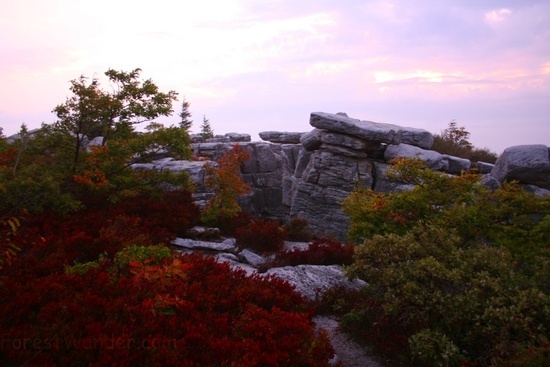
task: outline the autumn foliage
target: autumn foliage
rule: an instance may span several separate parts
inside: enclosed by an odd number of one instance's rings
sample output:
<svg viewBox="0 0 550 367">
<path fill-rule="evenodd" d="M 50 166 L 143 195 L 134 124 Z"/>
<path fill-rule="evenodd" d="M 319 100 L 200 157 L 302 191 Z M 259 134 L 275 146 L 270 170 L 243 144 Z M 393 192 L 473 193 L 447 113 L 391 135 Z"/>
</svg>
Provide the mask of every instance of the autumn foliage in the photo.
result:
<svg viewBox="0 0 550 367">
<path fill-rule="evenodd" d="M 491 190 L 479 183 L 481 177 L 470 172 L 457 177 L 429 170 L 416 160 L 397 159 L 389 171 L 391 178 L 415 185 L 413 190 L 389 193 L 377 193 L 367 190 L 357 190 L 346 199 L 344 207 L 351 219 L 350 236 L 359 244 L 355 249 L 353 262 L 347 269 L 348 276 L 361 278 L 369 283 L 361 292 L 342 320 L 345 328 L 393 359 L 392 365 L 419 366 L 543 366 L 550 350 L 547 338 L 550 318 L 548 286 L 549 273 L 550 197 L 537 197 L 513 183 L 506 183 L 499 189 Z"/>
<path fill-rule="evenodd" d="M 202 213 L 202 219 L 205 223 L 220 227 L 223 227 L 225 222 L 232 220 L 242 210 L 238 202 L 238 197 L 250 191 L 250 187 L 244 183 L 240 175 L 240 170 L 241 166 L 250 156 L 248 150 L 242 148 L 237 144 L 228 152 L 218 159 L 217 163 L 217 167 L 213 165 L 206 165 L 205 168 L 207 177 L 204 182 L 217 194 L 209 201 L 207 206 Z"/>
<path fill-rule="evenodd" d="M 308 309 L 300 296 L 293 292 L 289 285 L 279 280 L 248 276 L 243 272 L 231 271 L 228 266 L 197 255 L 171 258 L 157 265 L 134 261 L 130 263 L 131 270 L 128 275 L 115 275 L 106 260 L 83 274 L 55 272 L 43 277 L 28 278 L 2 277 L 0 314 L 2 325 L 0 359 L 1 365 L 87 365 L 218 366 L 227 365 L 250 366 L 279 366 L 284 365 L 327 366 L 332 350 L 325 334 L 315 334 Z"/>
<path fill-rule="evenodd" d="M 51 213 L 29 217 L 18 230 L 18 242 L 43 237 L 45 241 L 39 245 L 24 247 L 9 267 L 0 270 L 0 316 L 1 332 L 0 365 L 164 365 L 195 366 L 199 365 L 278 366 L 284 365 L 327 366 L 333 351 L 325 334 L 315 332 L 310 305 L 287 284 L 279 279 L 247 275 L 241 271 L 232 271 L 227 264 L 218 264 L 212 258 L 195 255 L 166 254 L 167 244 L 173 236 L 173 225 L 162 227 L 161 222 L 148 215 L 154 198 L 142 198 L 122 205 L 84 210 L 69 217 Z M 168 201 L 159 201 L 155 207 L 159 210 L 175 202 L 176 194 L 171 192 Z M 191 224 L 184 214 L 180 225 L 182 230 Z"/>
<path fill-rule="evenodd" d="M 259 253 L 271 253 L 279 251 L 284 246 L 285 234 L 278 221 L 273 221 L 262 218 L 255 218 L 250 220 L 247 224 L 236 229 L 236 239 L 239 246 L 249 248 Z"/>
<path fill-rule="evenodd" d="M 170 114 L 175 92 L 162 93 L 150 80 L 140 80 L 140 69 L 128 73 L 109 70 L 106 74 L 111 84 L 111 89 L 101 90 L 99 80 L 82 77 L 71 82 L 72 97 L 54 109 L 59 121 L 30 134 L 23 124 L 18 138 L 9 142 L 0 135 L 0 366 L 328 366 L 333 351 L 326 333 L 315 331 L 312 308 L 288 283 L 273 277 L 251 276 L 200 254 L 182 255 L 170 246 L 173 239 L 184 234 L 202 220 L 211 224 L 247 223 L 236 198 L 249 190 L 239 176 L 240 166 L 248 157 L 248 152 L 236 146 L 209 169 L 207 183 L 218 193 L 202 214 L 192 200 L 190 177 L 185 173 L 136 168 L 135 163 L 146 163 L 165 156 L 177 159 L 190 158 L 189 135 L 184 127 L 165 127 L 153 120 Z M 149 122 L 145 132 L 134 131 L 134 125 Z M 92 148 L 86 142 L 98 137 Z"/>
<path fill-rule="evenodd" d="M 302 250 L 298 249 L 280 251 L 276 253 L 274 259 L 267 264 L 267 267 L 273 267 L 296 266 L 301 264 L 322 265 L 351 265 L 353 261 L 354 246 L 329 239 L 318 239 L 308 244 L 307 248 Z"/>
</svg>

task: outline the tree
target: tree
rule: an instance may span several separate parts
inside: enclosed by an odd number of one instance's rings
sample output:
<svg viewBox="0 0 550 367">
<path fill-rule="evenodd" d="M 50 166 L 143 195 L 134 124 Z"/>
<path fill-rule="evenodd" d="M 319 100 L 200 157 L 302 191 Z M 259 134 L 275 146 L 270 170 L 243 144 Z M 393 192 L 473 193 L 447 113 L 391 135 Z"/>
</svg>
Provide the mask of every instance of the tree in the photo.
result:
<svg viewBox="0 0 550 367">
<path fill-rule="evenodd" d="M 457 122 L 453 119 L 446 129 L 441 132 L 441 134 L 435 134 L 432 149 L 441 153 L 460 157 L 468 159 L 474 162 L 481 161 L 490 163 L 494 163 L 498 157 L 495 153 L 491 152 L 488 148 L 476 148 L 469 140 L 470 134 L 465 127 L 458 127 Z"/>
<path fill-rule="evenodd" d="M 185 98 L 182 99 L 182 103 L 181 112 L 177 115 L 181 118 L 179 125 L 183 130 L 189 131 L 193 123 L 191 119 L 191 114 L 189 110 L 190 104 Z"/>
<path fill-rule="evenodd" d="M 42 128 L 31 139 L 24 124 L 18 138 L 0 149 L 0 177 L 4 182 L 5 191 L 0 193 L 0 209 L 11 210 L 15 208 L 24 208 L 30 212 L 38 212 L 49 209 L 59 212 L 71 212 L 78 208 L 83 201 L 117 200 L 123 197 L 156 192 L 166 183 L 182 188 L 189 188 L 188 175 L 184 172 L 177 173 L 168 171 L 158 172 L 151 170 L 132 170 L 133 163 L 143 163 L 167 154 L 179 159 L 189 159 L 191 155 L 189 133 L 178 127 L 166 127 L 151 120 L 159 116 L 171 114 L 176 92 L 163 93 L 149 80 L 139 81 L 139 68 L 129 73 L 110 70 L 106 73 L 111 81 L 111 91 L 102 90 L 97 79 L 88 82 L 84 77 L 71 82 L 72 97 L 54 109 L 59 120 L 50 125 L 43 124 Z M 145 132 L 135 132 L 134 124 L 150 121 Z M 94 147 L 87 144 L 88 138 L 103 137 Z"/>
<path fill-rule="evenodd" d="M 65 103 L 55 107 L 53 111 L 59 119 L 51 127 L 52 132 L 60 133 L 72 139 L 72 149 L 73 155 L 72 170 L 75 171 L 81 159 L 81 153 L 84 148 L 83 139 L 103 136 L 102 145 L 106 144 L 108 140 L 117 136 L 126 137 L 133 131 L 133 126 L 137 124 L 151 121 L 160 116 L 169 116 L 172 112 L 172 102 L 176 99 L 177 93 L 173 91 L 162 93 L 150 79 L 143 81 L 139 79 L 141 69 L 137 68 L 129 72 L 117 71 L 110 69 L 105 73 L 111 84 L 111 92 L 101 90 L 99 82 L 95 77 L 89 84 L 87 78 L 83 76 L 71 81 L 71 89 L 73 96 L 67 99 Z"/>
<path fill-rule="evenodd" d="M 213 138 L 214 136 L 214 132 L 211 126 L 209 120 L 205 117 L 207 116 L 203 116 L 203 122 L 201 126 L 201 130 L 200 135 L 205 139 Z"/>
</svg>

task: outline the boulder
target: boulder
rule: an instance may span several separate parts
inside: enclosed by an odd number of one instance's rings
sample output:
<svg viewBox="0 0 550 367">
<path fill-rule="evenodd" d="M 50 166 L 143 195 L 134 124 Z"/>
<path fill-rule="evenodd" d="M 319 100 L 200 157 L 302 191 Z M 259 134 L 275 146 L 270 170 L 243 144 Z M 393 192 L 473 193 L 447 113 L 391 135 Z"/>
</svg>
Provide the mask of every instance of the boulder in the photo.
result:
<svg viewBox="0 0 550 367">
<path fill-rule="evenodd" d="M 265 264 L 267 260 L 263 257 L 247 249 L 243 249 L 238 255 L 240 260 L 245 263 L 250 265 L 253 267 L 257 267 Z"/>
<path fill-rule="evenodd" d="M 490 174 L 483 174 L 481 178 L 480 183 L 487 187 L 489 189 L 494 191 L 494 190 L 498 189 L 502 186 L 501 185 L 500 181 Z"/>
<path fill-rule="evenodd" d="M 481 175 L 482 174 L 487 174 L 491 173 L 492 169 L 494 168 L 494 164 L 484 162 L 479 161 L 475 163 L 475 167 Z"/>
<path fill-rule="evenodd" d="M 312 151 L 317 149 L 321 146 L 322 142 L 320 138 L 320 133 L 321 135 L 322 130 L 319 129 L 315 129 L 310 132 L 303 134 L 300 139 L 300 142 L 304 148 L 304 149 L 308 151 Z"/>
<path fill-rule="evenodd" d="M 367 284 L 363 281 L 357 279 L 350 281 L 344 274 L 342 266 L 336 265 L 322 266 L 324 265 L 299 265 L 294 267 L 290 266 L 269 269 L 265 274 L 268 276 L 272 275 L 287 281 L 296 288 L 297 291 L 309 300 L 314 300 L 328 289 L 336 286 L 346 288 L 357 289 Z"/>
<path fill-rule="evenodd" d="M 268 131 L 260 132 L 259 135 L 262 140 L 274 143 L 285 144 L 299 144 L 301 136 L 306 133 L 302 132 L 286 132 Z"/>
<path fill-rule="evenodd" d="M 417 146 L 426 149 L 431 148 L 434 138 L 430 132 L 422 129 L 403 127 L 396 125 L 366 121 L 355 119 L 339 114 L 333 114 L 318 112 L 313 112 L 310 117 L 310 123 L 313 127 L 334 132 L 355 136 L 364 140 L 390 144 L 397 144 L 404 143 Z"/>
<path fill-rule="evenodd" d="M 524 184 L 528 184 L 538 186 L 545 189 L 550 189 L 550 153 L 549 148 L 545 145 L 539 145 L 523 145 L 515 146 L 505 149 L 496 162 L 491 174 L 500 181 L 509 180 L 507 181 L 516 180 Z"/>
<path fill-rule="evenodd" d="M 387 178 L 386 173 L 390 165 L 384 163 L 376 162 L 372 164 L 374 164 L 373 185 L 373 191 L 378 193 L 383 192 L 397 192 L 407 190 L 412 190 L 414 187 L 414 185 L 397 182 L 392 181 Z"/>
<path fill-rule="evenodd" d="M 526 185 L 521 185 L 526 191 L 532 193 L 536 196 L 546 196 L 550 195 L 550 190 L 544 189 L 540 187 L 533 185 L 528 185 L 524 184 Z"/>
<path fill-rule="evenodd" d="M 471 167 L 471 161 L 467 159 L 462 158 L 448 155 L 444 154 L 446 155 L 443 155 L 443 160 L 447 161 L 447 172 L 453 174 L 460 174 L 465 171 L 468 171 Z"/>
<path fill-rule="evenodd" d="M 443 159 L 443 155 L 435 151 L 422 149 L 416 146 L 405 144 L 401 144 L 397 145 L 388 145 L 385 151 L 384 158 L 387 162 L 395 158 L 401 157 L 418 158 L 425 162 L 428 168 L 435 170 L 447 171 L 448 167 L 448 161 Z"/>
<path fill-rule="evenodd" d="M 233 239 L 227 239 L 220 243 L 218 242 L 212 242 L 192 240 L 193 239 L 176 238 L 172 243 L 172 245 L 188 249 L 199 250 L 215 251 L 224 252 L 228 252 L 236 250 L 236 241 Z"/>
</svg>

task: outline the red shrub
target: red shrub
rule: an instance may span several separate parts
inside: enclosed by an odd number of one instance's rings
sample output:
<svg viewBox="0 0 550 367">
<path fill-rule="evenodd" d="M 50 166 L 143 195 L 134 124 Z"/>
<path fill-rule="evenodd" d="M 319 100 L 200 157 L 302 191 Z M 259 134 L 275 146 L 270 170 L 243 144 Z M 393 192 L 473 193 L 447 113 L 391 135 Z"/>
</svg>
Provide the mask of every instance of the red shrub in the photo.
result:
<svg viewBox="0 0 550 367">
<path fill-rule="evenodd" d="M 354 246 L 328 239 L 320 239 L 309 244 L 307 250 L 297 250 L 281 251 L 276 254 L 275 258 L 269 265 L 269 267 L 295 266 L 300 264 L 323 265 L 349 265 L 353 262 Z"/>
<path fill-rule="evenodd" d="M 294 217 L 287 222 L 284 226 L 285 232 L 288 240 L 293 241 L 304 242 L 308 242 L 313 239 L 313 235 L 308 229 L 308 221 L 305 219 L 297 217 Z"/>
<path fill-rule="evenodd" d="M 140 197 L 130 199 L 119 205 L 125 213 L 138 216 L 149 225 L 156 228 L 164 228 L 175 236 L 183 236 L 187 230 L 191 228 L 199 222 L 200 214 L 199 208 L 195 205 L 189 192 L 185 191 L 174 191 L 164 193 L 162 197 L 158 198 L 154 197 Z"/>
<path fill-rule="evenodd" d="M 237 243 L 242 247 L 246 247 L 261 253 L 269 253 L 278 251 L 283 247 L 285 235 L 283 230 L 277 221 L 271 221 L 261 218 L 251 220 L 246 226 L 241 227 L 236 230 L 236 235 Z"/>
<path fill-rule="evenodd" d="M 54 274 L 38 279 L 2 278 L 0 285 L 1 365 L 167 365 L 190 366 L 198 365 L 273 366 L 327 366 L 333 352 L 325 334 L 316 334 L 311 319 L 311 311 L 304 301 L 287 283 L 277 279 L 246 275 L 243 271 L 231 271 L 228 265 L 197 255 L 178 257 L 155 267 L 133 262 L 133 272 L 127 276 L 114 277 L 104 266 L 81 275 Z"/>
</svg>

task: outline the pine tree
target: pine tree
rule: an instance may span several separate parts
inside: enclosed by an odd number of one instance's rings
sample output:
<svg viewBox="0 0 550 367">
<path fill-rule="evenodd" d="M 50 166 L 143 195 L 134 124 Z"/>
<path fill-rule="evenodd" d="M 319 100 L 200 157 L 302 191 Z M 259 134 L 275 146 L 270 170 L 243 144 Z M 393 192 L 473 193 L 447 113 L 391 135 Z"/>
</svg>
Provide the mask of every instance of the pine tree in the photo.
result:
<svg viewBox="0 0 550 367">
<path fill-rule="evenodd" d="M 201 130 L 200 135 L 205 139 L 213 138 L 214 136 L 214 132 L 211 126 L 209 120 L 205 117 L 207 116 L 203 116 L 203 122 L 201 126 Z"/>
<path fill-rule="evenodd" d="M 191 114 L 189 110 L 190 104 L 183 96 L 182 103 L 181 111 L 178 115 L 181 119 L 181 120 L 179 124 L 181 128 L 187 131 L 189 131 L 193 123 L 191 119 Z"/>
</svg>

